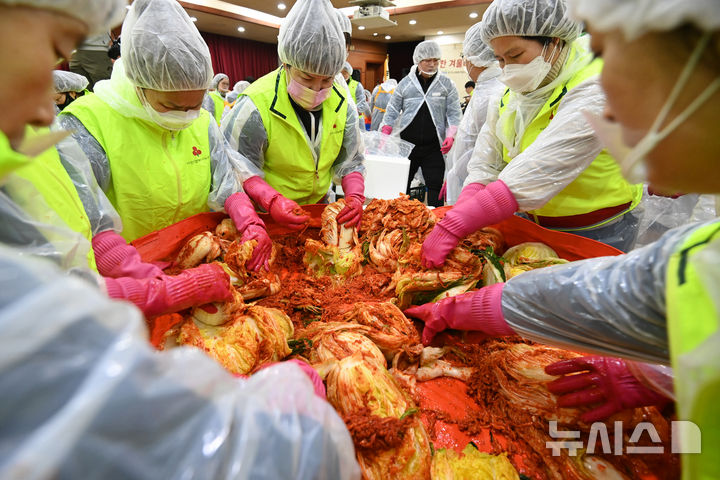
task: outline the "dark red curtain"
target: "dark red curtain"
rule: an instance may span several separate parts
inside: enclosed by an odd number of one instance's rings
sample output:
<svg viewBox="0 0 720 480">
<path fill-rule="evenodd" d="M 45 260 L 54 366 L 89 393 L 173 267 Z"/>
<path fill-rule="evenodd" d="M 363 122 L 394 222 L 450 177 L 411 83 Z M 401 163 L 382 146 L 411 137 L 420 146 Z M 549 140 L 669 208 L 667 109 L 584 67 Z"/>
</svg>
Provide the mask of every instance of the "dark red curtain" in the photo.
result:
<svg viewBox="0 0 720 480">
<path fill-rule="evenodd" d="M 213 68 L 216 73 L 226 73 L 230 78 L 231 88 L 237 82 L 251 76 L 257 79 L 278 67 L 277 45 L 209 33 L 200 32 L 208 45 L 212 59 Z"/>
</svg>

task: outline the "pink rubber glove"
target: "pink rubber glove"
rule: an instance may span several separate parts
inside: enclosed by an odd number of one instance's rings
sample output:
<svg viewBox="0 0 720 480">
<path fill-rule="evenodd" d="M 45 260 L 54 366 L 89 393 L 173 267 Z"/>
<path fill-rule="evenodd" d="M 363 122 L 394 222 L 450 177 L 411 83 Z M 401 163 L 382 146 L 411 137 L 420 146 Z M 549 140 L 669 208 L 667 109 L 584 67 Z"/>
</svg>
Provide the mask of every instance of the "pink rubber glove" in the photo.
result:
<svg viewBox="0 0 720 480">
<path fill-rule="evenodd" d="M 453 145 L 455 136 L 457 132 L 458 126 L 449 126 L 446 131 L 446 137 L 441 147 L 441 153 L 446 154 L 449 152 Z"/>
<path fill-rule="evenodd" d="M 339 224 L 344 224 L 348 227 L 359 226 L 362 217 L 363 209 L 363 205 L 365 200 L 364 191 L 364 178 L 360 172 L 352 172 L 342 178 L 341 182 L 345 198 L 345 206 L 338 214 L 336 219 Z"/>
<path fill-rule="evenodd" d="M 438 196 L 438 200 L 443 201 L 443 203 L 446 199 L 447 189 L 447 181 L 444 181 Z"/>
<path fill-rule="evenodd" d="M 92 245 L 98 270 L 102 276 L 111 278 L 128 277 L 141 279 L 162 276 L 163 272 L 160 268 L 152 264 L 143 262 L 135 247 L 126 243 L 125 239 L 114 231 L 110 230 L 95 235 L 92 239 Z"/>
<path fill-rule="evenodd" d="M 431 269 L 443 265 L 447 255 L 459 242 L 463 237 L 484 227 L 499 222 L 517 212 L 518 205 L 513 195 L 502 181 L 498 180 L 491 183 L 466 201 L 458 202 L 453 208 L 449 210 L 441 221 L 437 223 L 422 245 L 422 263 L 425 268 Z"/>
<path fill-rule="evenodd" d="M 613 414 L 626 409 L 643 406 L 662 405 L 669 403 L 669 399 L 643 385 L 630 371 L 625 361 L 618 358 L 595 356 L 585 356 L 553 363 L 545 368 L 546 373 L 553 375 L 562 375 L 564 376 L 549 383 L 548 388 L 551 392 L 559 396 L 558 403 L 559 407 L 580 407 L 596 405 L 596 407 L 581 415 L 581 419 L 587 423 L 603 420 Z"/>
<path fill-rule="evenodd" d="M 175 276 L 164 275 L 158 278 L 141 279 L 127 278 L 105 278 L 105 283 L 108 294 L 111 298 L 127 300 L 135 304 L 147 317 L 176 312 L 190 307 L 203 305 L 207 303 L 229 301 L 233 298 L 231 293 L 230 278 L 218 264 L 204 264 L 195 268 L 186 270 Z"/>
<path fill-rule="evenodd" d="M 310 218 L 308 215 L 297 215 L 295 212 L 300 209 L 299 205 L 295 202 L 283 196 L 258 176 L 253 176 L 244 182 L 243 187 L 246 193 L 262 207 L 265 211 L 269 212 L 272 218 L 277 222 L 291 229 L 298 230 L 303 229 Z"/>
<path fill-rule="evenodd" d="M 388 135 L 389 135 L 392 133 L 393 129 L 393 127 L 389 125 L 384 125 L 381 129 L 381 133 Z"/>
<path fill-rule="evenodd" d="M 321 378 L 315 369 L 306 362 L 299 359 L 286 360 L 289 363 L 293 363 L 300 367 L 309 378 L 313 385 L 315 394 L 324 400 L 327 400 L 325 386 Z M 262 366 L 259 370 L 262 370 L 283 362 L 273 362 Z"/>
<path fill-rule="evenodd" d="M 437 333 L 448 328 L 463 330 L 479 331 L 488 335 L 497 336 L 513 335 L 515 333 L 507 324 L 503 315 L 501 302 L 504 283 L 498 283 L 478 290 L 447 298 L 435 303 L 430 303 L 409 308 L 404 311 L 407 316 L 417 318 L 423 321 L 425 325 L 422 335 L 423 344 L 428 345 Z"/>
<path fill-rule="evenodd" d="M 473 198 L 476 193 L 485 189 L 485 185 L 478 183 L 470 183 L 462 189 L 462 190 L 455 205 L 459 205 L 459 204 L 463 203 L 469 199 Z"/>
<path fill-rule="evenodd" d="M 269 260 L 272 250 L 272 242 L 265 229 L 265 225 L 258 216 L 249 198 L 245 193 L 238 192 L 228 197 L 225 203 L 225 209 L 233 221 L 238 231 L 242 234 L 241 241 L 244 242 L 252 240 L 256 240 L 257 244 L 249 261 L 246 266 L 250 270 L 258 271 L 264 266 L 269 272 Z"/>
</svg>

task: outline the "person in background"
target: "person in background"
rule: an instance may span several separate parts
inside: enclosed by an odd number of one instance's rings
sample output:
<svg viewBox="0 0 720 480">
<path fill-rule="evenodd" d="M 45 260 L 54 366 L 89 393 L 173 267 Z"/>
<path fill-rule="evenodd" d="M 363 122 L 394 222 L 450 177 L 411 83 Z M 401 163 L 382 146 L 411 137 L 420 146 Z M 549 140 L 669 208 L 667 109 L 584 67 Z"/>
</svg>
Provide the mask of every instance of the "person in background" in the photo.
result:
<svg viewBox="0 0 720 480">
<path fill-rule="evenodd" d="M 475 146 L 464 187 L 454 207 L 434 228 L 422 245 L 423 265 L 430 269 L 442 265 L 447 255 L 465 235 L 521 212 L 544 227 L 567 231 L 606 243 L 623 251 L 630 250 L 637 234 L 638 219 L 632 212 L 642 199 L 642 185 L 628 182 L 613 157 L 604 149 L 586 117 L 588 113 L 601 114 L 604 102 L 604 95 L 599 83 L 602 61 L 594 58 L 588 47 L 587 37 L 580 38 L 581 24 L 567 17 L 565 0 L 495 0 L 485 12 L 481 25 L 481 39 L 491 46 L 503 70 L 499 78 L 508 88 L 503 96 L 488 107 L 489 114 Z"/>
<path fill-rule="evenodd" d="M 87 38 L 75 51 L 69 61 L 69 68 L 71 72 L 81 75 L 88 79 L 89 83 L 88 89 L 92 91 L 95 84 L 99 81 L 110 78 L 112 70 L 112 63 L 107 53 L 109 48 L 112 43 L 112 35 L 108 32 L 104 32 Z"/>
<path fill-rule="evenodd" d="M 476 85 L 474 81 L 470 80 L 471 81 L 466 82 L 464 86 L 466 94 L 469 96 L 472 96 Z"/>
<path fill-rule="evenodd" d="M 446 187 L 446 193 L 445 204 L 454 205 L 457 201 L 468 173 L 467 167 L 470 160 L 478 137 L 487 117 L 488 105 L 504 93 L 505 88 L 499 80 L 501 71 L 492 49 L 482 41 L 481 32 L 481 22 L 477 22 L 466 32 L 462 51 L 467 72 L 474 81 L 468 82 L 476 87 L 460 124 L 456 138 L 452 148 L 446 157 L 445 183 Z"/>
<path fill-rule="evenodd" d="M 394 91 L 398 84 L 398 82 L 394 79 L 389 79 L 376 86 L 371 95 L 371 100 L 370 105 L 372 110 L 371 117 L 371 131 L 379 131 L 387 106 Z"/>
<path fill-rule="evenodd" d="M 56 107 L 56 114 L 61 111 L 79 96 L 85 93 L 89 83 L 86 77 L 67 71 L 53 70 L 53 80 L 54 100 Z"/>
<path fill-rule="evenodd" d="M 253 173 L 252 164 L 229 148 L 213 119 L 200 107 L 212 74 L 210 55 L 207 46 L 185 11 L 173 0 L 135 0 L 123 25 L 122 58 L 115 63 L 111 80 L 98 83 L 95 94 L 81 97 L 58 116 L 60 127 L 71 131 L 90 161 L 97 181 L 121 217 L 123 224 L 122 235 L 128 242 L 201 212 L 225 209 L 236 225 L 243 241 L 256 240 L 257 245 L 248 264 L 249 269 L 267 268 L 271 242 L 248 197 L 242 191 L 240 179 Z"/>
<path fill-rule="evenodd" d="M 255 479 L 302 479 L 331 478 L 355 480 L 361 478 L 351 439 L 342 420 L 326 402 L 317 395 L 306 366 L 291 362 L 268 367 L 247 380 L 235 378 L 197 349 L 181 348 L 159 353 L 148 345 L 146 321 L 134 306 L 110 300 L 101 292 L 102 284 L 91 276 L 79 277 L 60 270 L 51 262 L 26 255 L 24 250 L 2 244 L 0 248 L 0 366 L 0 388 L 4 394 L 0 415 L 0 478 L 84 478 L 124 479 L 193 477 L 202 478 L 237 478 L 237 465 L 242 465 L 242 474 Z M 121 21 L 127 4 L 124 0 L 0 0 L 0 50 L 8 75 L 0 77 L 0 181 L 5 187 L 9 172 L 33 161 L 15 150 L 27 132 L 27 125 L 48 126 L 52 120 L 52 71 L 60 54 L 67 57 L 85 35 L 105 30 Z M 31 86 L 38 94 L 20 98 L 2 92 L 16 92 L 16 84 Z M 5 192 L 0 191 L 0 205 L 7 206 Z M 82 248 L 79 241 L 71 246 L 70 250 Z M 269 450 L 250 448 L 260 443 Z"/>
<path fill-rule="evenodd" d="M 117 38 L 113 39 L 112 43 L 109 48 L 107 54 L 113 64 L 114 64 L 117 59 L 120 58 L 121 52 L 121 38 L 118 36 Z"/>
<path fill-rule="evenodd" d="M 394 134 L 415 145 L 410 155 L 411 164 L 406 191 L 410 193 L 410 183 L 420 167 L 428 189 L 428 204 L 432 206 L 441 206 L 443 201 L 439 197 L 443 182 L 445 167 L 444 155 L 451 149 L 462 115 L 458 94 L 454 84 L 448 76 L 438 71 L 438 66 L 441 55 L 440 46 L 434 41 L 423 41 L 416 46 L 413 56 L 414 65 L 407 76 L 400 81 L 388 104 L 381 126 L 381 131 L 386 134 Z"/>
<path fill-rule="evenodd" d="M 326 0 L 301 0 L 294 5 L 280 28 L 278 50 L 282 65 L 279 69 L 260 78 L 241 94 L 229 115 L 223 120 L 221 128 L 233 148 L 249 159 L 260 173 L 244 180 L 243 187 L 249 196 L 279 223 L 294 229 L 302 229 L 310 218 L 299 211 L 298 204 L 318 203 L 323 201 L 332 182 L 341 183 L 345 196 L 345 208 L 336 216 L 339 223 L 354 226 L 360 222 L 364 200 L 364 149 L 360 148 L 358 115 L 353 102 L 349 102 L 346 89 L 334 82 L 335 76 L 340 73 L 346 57 L 345 40 L 334 10 Z"/>
<path fill-rule="evenodd" d="M 371 111 L 365 96 L 365 90 L 362 83 L 352 77 L 353 72 L 353 68 L 349 62 L 345 62 L 341 73 L 348 86 L 352 98 L 360 115 L 360 121 L 362 126 L 362 130 L 364 130 L 364 121 L 362 118 L 362 114 L 370 117 Z"/>
<path fill-rule="evenodd" d="M 225 98 L 230 89 L 230 84 L 229 77 L 223 73 L 218 73 L 213 77 L 210 88 L 203 100 L 202 108 L 208 111 L 215 119 L 218 125 L 221 123 L 222 118 L 226 102 Z"/>
<path fill-rule="evenodd" d="M 231 109 L 240 93 L 242 93 L 246 88 L 250 86 L 249 82 L 243 80 L 238 82 L 234 85 L 232 90 L 226 96 L 226 102 L 229 102 L 231 105 Z"/>
<path fill-rule="evenodd" d="M 674 431 L 672 441 L 681 453 L 682 479 L 720 479 L 720 407 L 717 400 L 720 389 L 720 307 L 720 221 L 716 220 L 681 226 L 664 234 L 658 241 L 624 255 L 589 259 L 527 272 L 508 281 L 438 302 L 409 309 L 408 314 L 425 321 L 424 342 L 430 342 L 436 333 L 447 328 L 477 330 L 493 336 L 517 334 L 532 341 L 595 354 L 549 365 L 545 372 L 562 377 L 549 384 L 550 390 L 559 396 L 560 407 L 592 407 L 582 418 L 591 422 L 626 408 L 659 404 L 674 396 L 678 420 L 693 422 L 698 431 Z M 604 112 L 599 109 L 592 118 L 593 126 L 628 172 L 646 177 L 651 187 L 666 191 L 720 194 L 720 176 L 714 174 L 720 151 L 720 128 L 715 120 L 720 104 L 720 12 L 714 2 L 658 0 L 650 3 L 639 0 L 569 0 L 574 17 L 586 22 L 595 55 L 603 57 L 602 86 L 607 96 Z M 673 365 L 674 380 L 665 365 Z M 635 362 L 652 362 L 660 365 L 643 365 Z"/>
</svg>

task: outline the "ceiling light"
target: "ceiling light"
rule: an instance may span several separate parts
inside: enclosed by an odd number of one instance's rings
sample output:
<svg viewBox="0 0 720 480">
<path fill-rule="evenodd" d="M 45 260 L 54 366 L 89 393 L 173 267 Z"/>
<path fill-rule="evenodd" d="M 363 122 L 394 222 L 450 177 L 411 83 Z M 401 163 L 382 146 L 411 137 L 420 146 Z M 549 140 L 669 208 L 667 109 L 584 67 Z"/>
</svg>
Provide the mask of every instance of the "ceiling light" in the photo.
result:
<svg viewBox="0 0 720 480">
<path fill-rule="evenodd" d="M 373 36 L 378 36 L 378 34 L 379 33 L 375 32 L 374 31 Z"/>
<path fill-rule="evenodd" d="M 286 9 L 286 5 L 283 3 L 278 3 L 277 8 L 280 10 L 284 10 Z"/>
<path fill-rule="evenodd" d="M 198 19 L 196 17 L 192 16 L 191 15 L 190 20 L 193 22 L 197 22 Z"/>
<path fill-rule="evenodd" d="M 389 35 L 385 35 L 385 37 L 383 37 L 387 40 L 390 40 L 391 38 L 391 36 Z"/>
<path fill-rule="evenodd" d="M 417 23 L 416 20 L 412 19 L 410 21 L 409 19 L 409 24 L 411 25 L 415 25 Z"/>
<path fill-rule="evenodd" d="M 367 27 L 361 25 L 359 27 L 358 25 L 358 30 L 363 30 Z"/>
<path fill-rule="evenodd" d="M 245 28 L 243 26 L 239 26 L 237 29 L 238 31 L 242 33 L 245 32 Z"/>
<path fill-rule="evenodd" d="M 478 17 L 478 13 L 476 12 L 471 12 L 469 15 L 470 18 L 474 18 L 473 19 Z"/>
<path fill-rule="evenodd" d="M 437 31 L 437 35 L 442 35 L 445 33 L 441 30 L 439 31 Z"/>
</svg>

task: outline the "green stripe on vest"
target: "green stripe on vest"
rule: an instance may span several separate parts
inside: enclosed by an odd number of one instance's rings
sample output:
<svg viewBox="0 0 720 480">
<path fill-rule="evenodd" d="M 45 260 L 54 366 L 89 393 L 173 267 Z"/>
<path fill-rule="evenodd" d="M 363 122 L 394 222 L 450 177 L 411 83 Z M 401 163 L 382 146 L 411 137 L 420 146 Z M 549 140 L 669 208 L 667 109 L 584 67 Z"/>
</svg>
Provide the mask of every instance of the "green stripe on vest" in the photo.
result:
<svg viewBox="0 0 720 480">
<path fill-rule="evenodd" d="M 264 153 L 264 164 L 265 180 L 283 195 L 301 204 L 317 203 L 326 195 L 332 181 L 332 167 L 342 147 L 347 116 L 347 100 L 337 84 L 333 85 L 331 95 L 322 105 L 322 132 L 320 154 L 317 160 L 309 144 L 309 140 L 288 98 L 285 68 L 281 68 L 257 80 L 241 94 L 250 97 L 260 114 L 267 134 L 268 146 Z"/>
<path fill-rule="evenodd" d="M 200 117 L 187 128 L 178 132 L 172 132 L 140 119 L 124 117 L 92 93 L 73 102 L 62 114 L 72 114 L 82 122 L 85 127 L 104 149 L 110 165 L 111 181 L 106 194 L 120 215 L 123 222 L 123 237 L 130 241 L 196 214 L 208 210 L 207 201 L 211 186 L 211 166 L 208 128 L 211 118 L 208 112 L 201 110 Z"/>
<path fill-rule="evenodd" d="M 691 421 L 699 427 L 702 438 L 702 453 L 682 455 L 683 479 L 720 479 L 720 461 L 716 458 L 720 448 L 720 336 L 717 300 L 712 298 L 712 293 L 718 291 L 717 285 L 709 292 L 698 274 L 697 265 L 703 261 L 697 256 L 708 247 L 720 253 L 720 221 L 695 230 L 671 257 L 668 266 L 666 284 L 667 320 L 671 359 L 674 372 L 678 419 Z M 709 267 L 717 269 L 717 264 Z"/>
<path fill-rule="evenodd" d="M 620 168 L 607 151 L 603 150 L 579 176 L 541 208 L 528 213 L 548 217 L 560 217 L 583 214 L 606 208 L 633 202 L 631 208 L 635 207 L 642 197 L 642 185 L 630 185 L 622 176 Z M 532 121 L 527 127 L 520 144 L 520 153 L 528 148 L 548 125 L 555 116 L 565 94 L 583 82 L 599 74 L 602 69 L 602 61 L 597 59 L 579 71 L 564 84 L 557 87 Z M 508 138 L 514 138 L 514 115 L 503 126 Z M 500 116 L 505 111 L 510 95 L 516 95 L 508 90 L 503 97 L 500 106 Z M 577 45 L 572 45 L 568 58 L 569 62 L 579 53 Z M 507 163 L 512 162 L 507 150 L 503 145 L 503 160 Z"/>
</svg>

